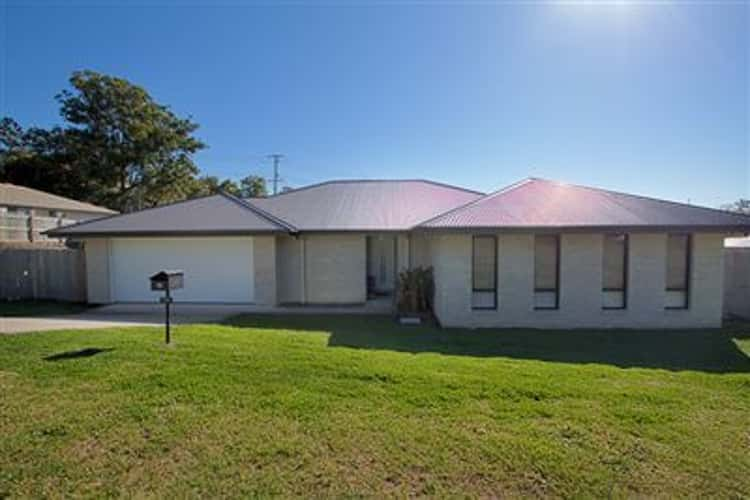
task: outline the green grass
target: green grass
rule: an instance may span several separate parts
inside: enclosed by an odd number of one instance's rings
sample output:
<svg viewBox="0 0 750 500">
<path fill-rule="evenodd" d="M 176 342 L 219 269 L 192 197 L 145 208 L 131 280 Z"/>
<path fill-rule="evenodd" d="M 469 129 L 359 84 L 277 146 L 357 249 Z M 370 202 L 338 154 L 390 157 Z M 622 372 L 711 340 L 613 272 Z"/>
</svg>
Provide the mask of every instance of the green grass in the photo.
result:
<svg viewBox="0 0 750 500">
<path fill-rule="evenodd" d="M 36 301 L 30 300 L 21 300 L 19 301 L 0 301 L 0 317 L 15 317 L 26 316 L 30 317 L 51 316 L 79 313 L 85 311 L 89 306 L 79 303 L 71 303 L 43 300 Z"/>
<path fill-rule="evenodd" d="M 7 496 L 291 496 L 411 495 L 462 496 L 518 495 L 596 497 L 614 496 L 739 497 L 750 495 L 750 330 L 740 326 L 721 331 L 629 332 L 464 331 L 398 327 L 385 319 L 358 317 L 243 317 L 227 325 L 176 326 L 173 347 L 164 347 L 160 328 L 141 328 L 56 332 L 0 337 L 0 497 Z"/>
</svg>

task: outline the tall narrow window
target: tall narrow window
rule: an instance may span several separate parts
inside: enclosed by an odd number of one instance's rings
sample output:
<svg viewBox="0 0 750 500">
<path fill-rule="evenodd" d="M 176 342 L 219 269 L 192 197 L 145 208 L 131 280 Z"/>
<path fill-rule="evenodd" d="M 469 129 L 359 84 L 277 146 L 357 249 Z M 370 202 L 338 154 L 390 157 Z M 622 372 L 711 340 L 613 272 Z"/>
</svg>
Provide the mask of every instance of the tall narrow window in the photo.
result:
<svg viewBox="0 0 750 500">
<path fill-rule="evenodd" d="M 497 309 L 497 242 L 495 236 L 474 236 L 473 241 L 472 276 L 472 309 Z"/>
<path fill-rule="evenodd" d="M 559 271 L 560 249 L 560 239 L 558 235 L 537 235 L 535 239 L 534 262 L 534 305 L 535 309 L 557 309 L 559 306 Z"/>
<path fill-rule="evenodd" d="M 627 305 L 627 270 L 628 248 L 628 238 L 626 234 L 605 234 L 604 238 L 603 253 L 603 262 L 602 307 L 605 309 L 625 309 Z"/>
<path fill-rule="evenodd" d="M 691 249 L 691 237 L 687 234 L 669 234 L 667 240 L 666 283 L 666 291 L 665 308 L 670 309 L 687 309 L 689 305 L 689 293 L 690 271 Z"/>
</svg>

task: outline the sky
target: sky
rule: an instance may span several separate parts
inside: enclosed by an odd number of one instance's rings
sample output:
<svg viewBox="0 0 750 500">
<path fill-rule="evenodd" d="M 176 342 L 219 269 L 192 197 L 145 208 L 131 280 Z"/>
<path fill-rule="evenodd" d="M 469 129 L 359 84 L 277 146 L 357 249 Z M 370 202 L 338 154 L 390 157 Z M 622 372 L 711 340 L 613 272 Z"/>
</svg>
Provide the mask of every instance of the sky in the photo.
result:
<svg viewBox="0 0 750 500">
<path fill-rule="evenodd" d="M 177 115 L 189 116 L 201 126 L 196 135 L 210 147 L 195 156 L 202 173 L 237 179 L 249 174 L 272 175 L 268 153 L 284 153 L 281 169 L 284 185 L 295 186 L 339 178 L 427 178 L 489 192 L 530 175 L 715 207 L 750 195 L 750 4 L 745 2 L 519 2 L 221 2 L 28 1 L 0 0 L 0 115 L 12 117 L 24 126 L 50 126 L 61 122 L 54 95 L 67 86 L 71 71 L 89 69 L 121 77 L 146 88 L 158 102 L 169 105 Z"/>
</svg>

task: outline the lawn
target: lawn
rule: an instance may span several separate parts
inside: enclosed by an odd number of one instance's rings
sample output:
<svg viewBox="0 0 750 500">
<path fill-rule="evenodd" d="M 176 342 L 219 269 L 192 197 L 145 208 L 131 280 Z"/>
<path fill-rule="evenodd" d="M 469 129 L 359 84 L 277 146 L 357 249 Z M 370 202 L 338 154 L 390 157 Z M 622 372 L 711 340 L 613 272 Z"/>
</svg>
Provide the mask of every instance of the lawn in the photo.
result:
<svg viewBox="0 0 750 500">
<path fill-rule="evenodd" d="M 399 327 L 384 319 L 361 317 L 241 317 L 226 325 L 177 326 L 172 347 L 163 346 L 161 328 L 137 328 L 43 333 L 0 337 L 0 496 L 262 496 L 425 495 L 476 496 L 513 495 L 607 497 L 640 496 L 739 497 L 750 495 L 750 331 L 739 325 L 722 331 L 622 332 L 467 331 Z"/>
<path fill-rule="evenodd" d="M 17 317 L 26 316 L 28 317 L 53 316 L 80 313 L 90 307 L 85 304 L 43 300 L 36 301 L 30 300 L 8 301 L 0 300 L 0 317 Z"/>
</svg>

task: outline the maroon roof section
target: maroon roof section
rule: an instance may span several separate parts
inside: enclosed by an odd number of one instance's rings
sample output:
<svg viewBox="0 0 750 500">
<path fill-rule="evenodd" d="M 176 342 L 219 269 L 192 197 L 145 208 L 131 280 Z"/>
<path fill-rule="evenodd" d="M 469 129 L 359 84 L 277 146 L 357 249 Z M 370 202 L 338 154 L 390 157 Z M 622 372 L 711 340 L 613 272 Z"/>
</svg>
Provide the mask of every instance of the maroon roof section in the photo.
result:
<svg viewBox="0 0 750 500">
<path fill-rule="evenodd" d="M 182 235 L 228 235 L 269 233 L 294 230 L 287 225 L 273 217 L 235 197 L 224 194 L 217 194 L 125 214 L 102 218 L 55 229 L 47 232 L 52 236 L 115 236 Z"/>
<path fill-rule="evenodd" d="M 326 182 L 290 191 L 266 198 L 254 198 L 246 201 L 295 227 L 298 231 L 386 231 L 407 230 L 426 220 L 480 198 L 484 194 L 457 187 L 424 180 L 344 180 Z"/>
<path fill-rule="evenodd" d="M 425 222 L 419 227 L 433 229 L 482 229 L 579 228 L 671 228 L 712 229 L 750 231 L 750 217 L 719 210 L 621 193 L 600 189 L 535 178 L 529 178 Z"/>
</svg>

